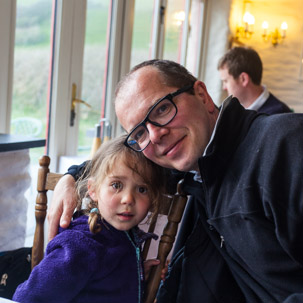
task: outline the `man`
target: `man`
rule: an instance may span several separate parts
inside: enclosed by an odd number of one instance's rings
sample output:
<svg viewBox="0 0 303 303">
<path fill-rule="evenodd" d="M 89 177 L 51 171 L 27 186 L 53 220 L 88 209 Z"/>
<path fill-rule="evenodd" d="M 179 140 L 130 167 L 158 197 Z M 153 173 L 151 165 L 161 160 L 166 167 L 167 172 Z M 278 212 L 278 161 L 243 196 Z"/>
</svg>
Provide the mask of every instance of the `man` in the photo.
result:
<svg viewBox="0 0 303 303">
<path fill-rule="evenodd" d="M 203 82 L 196 79 L 183 67 L 174 62 L 162 60 L 151 60 L 136 66 L 120 83 L 117 88 L 115 101 L 116 113 L 122 125 L 129 135 L 125 143 L 159 165 L 184 173 L 184 189 L 192 196 L 198 217 L 193 227 L 181 234 L 185 234 L 183 246 L 175 255 L 168 277 L 160 290 L 158 302 L 231 302 L 235 303 L 250 302 L 298 302 L 303 300 L 303 219 L 303 156 L 303 114 L 265 115 L 244 109 L 236 98 L 228 97 L 219 110 L 214 104 Z M 74 178 L 67 175 L 62 179 L 55 193 L 50 214 L 51 238 L 55 234 L 62 211 L 61 225 L 68 225 L 74 208 L 73 194 Z"/>
<path fill-rule="evenodd" d="M 229 50 L 220 60 L 218 64 L 218 68 L 223 85 L 223 89 L 227 91 L 228 95 L 234 95 L 246 109 L 251 109 L 261 113 L 272 114 L 292 112 L 286 104 L 279 100 L 267 90 L 266 86 L 261 86 L 262 74 L 262 62 L 257 52 L 251 48 L 240 47 L 236 47 Z"/>
</svg>

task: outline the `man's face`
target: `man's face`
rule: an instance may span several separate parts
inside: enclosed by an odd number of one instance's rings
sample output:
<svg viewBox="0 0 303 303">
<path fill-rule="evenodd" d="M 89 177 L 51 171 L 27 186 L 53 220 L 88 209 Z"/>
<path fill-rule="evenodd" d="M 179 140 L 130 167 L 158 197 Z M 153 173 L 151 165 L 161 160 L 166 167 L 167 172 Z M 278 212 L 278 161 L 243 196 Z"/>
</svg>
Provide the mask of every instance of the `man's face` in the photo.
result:
<svg viewBox="0 0 303 303">
<path fill-rule="evenodd" d="M 163 127 L 159 127 L 147 122 L 146 126 L 149 132 L 151 142 L 143 152 L 145 156 L 155 163 L 164 167 L 176 169 L 182 171 L 198 170 L 198 158 L 202 155 L 205 148 L 209 141 L 214 127 L 218 112 L 209 96 L 203 83 L 197 80 L 194 85 L 195 95 L 184 93 L 172 98 L 178 109 L 178 113 L 170 123 Z M 120 90 L 116 99 L 116 113 L 119 120 L 124 129 L 129 133 L 133 128 L 143 120 L 151 107 L 160 99 L 169 93 L 176 91 L 179 87 L 168 87 L 162 84 L 157 70 L 153 67 L 148 66 L 140 69 L 133 73 L 126 83 Z"/>
<path fill-rule="evenodd" d="M 228 95 L 232 95 L 240 100 L 241 100 L 243 87 L 242 88 L 241 82 L 239 78 L 235 79 L 231 74 L 229 74 L 227 67 L 223 67 L 222 69 L 219 69 L 220 77 L 222 81 L 222 89 L 226 91 Z"/>
</svg>

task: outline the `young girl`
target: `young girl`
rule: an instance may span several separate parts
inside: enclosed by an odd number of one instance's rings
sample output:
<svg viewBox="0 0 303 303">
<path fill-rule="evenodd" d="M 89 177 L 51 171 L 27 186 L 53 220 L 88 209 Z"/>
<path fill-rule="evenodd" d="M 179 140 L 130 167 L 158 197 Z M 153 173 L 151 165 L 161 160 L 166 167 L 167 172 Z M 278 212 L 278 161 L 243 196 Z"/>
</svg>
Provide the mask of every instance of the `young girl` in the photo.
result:
<svg viewBox="0 0 303 303">
<path fill-rule="evenodd" d="M 49 302 L 47 303 L 82 302 L 128 303 L 142 302 L 144 279 L 140 250 L 142 242 L 152 236 L 140 230 L 137 225 L 144 219 L 150 209 L 156 210 L 164 188 L 164 174 L 163 170 L 144 157 L 142 153 L 135 152 L 124 145 L 125 135 L 103 144 L 89 164 L 85 178 L 79 181 L 77 185 L 79 198 L 78 209 L 82 215 L 72 221 L 67 229 L 60 229 L 58 235 L 47 245 L 45 257 L 33 270 L 28 280 L 19 286 L 14 295 L 13 300 L 23 303 Z M 89 200 L 88 206 L 80 202 Z"/>
</svg>

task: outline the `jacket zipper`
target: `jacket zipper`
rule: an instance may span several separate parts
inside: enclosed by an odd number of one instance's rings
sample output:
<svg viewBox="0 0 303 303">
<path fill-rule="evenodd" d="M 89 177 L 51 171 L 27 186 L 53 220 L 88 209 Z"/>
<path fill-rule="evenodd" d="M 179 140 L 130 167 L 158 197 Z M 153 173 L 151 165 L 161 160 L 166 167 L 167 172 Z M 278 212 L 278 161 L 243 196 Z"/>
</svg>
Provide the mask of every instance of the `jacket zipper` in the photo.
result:
<svg viewBox="0 0 303 303">
<path fill-rule="evenodd" d="M 224 238 L 221 234 L 220 237 L 221 239 L 220 248 L 223 248 L 224 242 Z"/>
<path fill-rule="evenodd" d="M 141 264 L 141 252 L 139 247 L 135 245 L 135 244 L 131 238 L 128 232 L 126 230 L 125 232 L 129 240 L 135 249 L 136 253 L 137 266 L 138 282 L 138 291 L 139 289 L 138 298 L 138 302 L 141 302 L 141 281 L 143 278 L 143 274 Z"/>
<path fill-rule="evenodd" d="M 207 188 L 205 182 L 205 178 L 202 169 L 201 170 L 202 164 L 200 166 L 200 159 L 199 161 L 199 166 L 200 174 L 202 181 L 202 187 L 204 192 L 205 202 L 205 212 L 207 217 L 209 217 L 210 211 L 210 202 L 209 204 L 206 198 Z M 225 241 L 223 236 L 221 234 L 220 236 L 220 240 L 221 238 L 220 244 L 220 248 L 223 248 L 224 242 Z"/>
</svg>

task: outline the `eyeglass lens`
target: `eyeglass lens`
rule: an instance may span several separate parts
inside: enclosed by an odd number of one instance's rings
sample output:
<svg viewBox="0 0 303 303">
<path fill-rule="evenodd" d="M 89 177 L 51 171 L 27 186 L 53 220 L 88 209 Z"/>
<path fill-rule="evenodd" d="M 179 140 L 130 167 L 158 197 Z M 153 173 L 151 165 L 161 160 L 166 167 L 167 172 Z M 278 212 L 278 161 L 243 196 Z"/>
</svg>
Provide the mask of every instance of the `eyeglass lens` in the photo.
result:
<svg viewBox="0 0 303 303">
<path fill-rule="evenodd" d="M 163 126 L 169 123 L 174 117 L 177 111 L 174 105 L 171 100 L 167 99 L 163 99 L 153 108 L 147 117 L 145 121 L 148 121 L 153 124 L 159 126 Z M 128 144 L 133 148 L 137 150 L 143 149 L 148 145 L 150 140 L 149 137 L 149 133 L 146 127 L 145 122 L 141 123 L 138 127 L 133 130 L 128 139 Z"/>
</svg>

